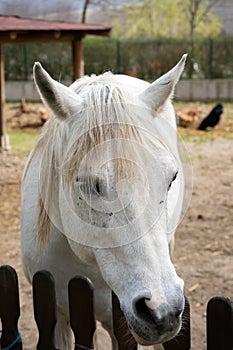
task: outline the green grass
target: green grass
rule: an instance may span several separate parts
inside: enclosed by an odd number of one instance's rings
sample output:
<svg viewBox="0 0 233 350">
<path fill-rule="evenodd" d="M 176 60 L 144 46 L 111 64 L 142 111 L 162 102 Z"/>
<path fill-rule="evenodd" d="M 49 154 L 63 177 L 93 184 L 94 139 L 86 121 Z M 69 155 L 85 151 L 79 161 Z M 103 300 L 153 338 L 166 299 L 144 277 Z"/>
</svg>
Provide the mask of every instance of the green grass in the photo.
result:
<svg viewBox="0 0 233 350">
<path fill-rule="evenodd" d="M 194 142 L 201 143 L 210 142 L 216 140 L 214 139 L 216 138 L 211 135 L 186 135 L 184 134 L 179 137 L 185 142 Z"/>
<path fill-rule="evenodd" d="M 38 134 L 36 133 L 31 133 L 23 131 L 9 131 L 8 133 L 10 140 L 10 144 L 12 152 L 12 153 L 21 158 L 26 157 L 35 145 L 36 141 L 38 138 Z"/>
</svg>

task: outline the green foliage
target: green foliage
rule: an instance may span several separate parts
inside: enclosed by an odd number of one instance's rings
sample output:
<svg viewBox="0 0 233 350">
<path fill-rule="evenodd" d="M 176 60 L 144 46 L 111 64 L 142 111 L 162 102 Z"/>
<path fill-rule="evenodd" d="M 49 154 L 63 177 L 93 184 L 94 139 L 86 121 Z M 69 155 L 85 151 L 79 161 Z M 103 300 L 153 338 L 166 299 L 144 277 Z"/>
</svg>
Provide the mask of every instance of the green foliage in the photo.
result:
<svg viewBox="0 0 233 350">
<path fill-rule="evenodd" d="M 30 80 L 32 76 L 32 68 L 35 61 L 39 61 L 46 69 L 51 72 L 55 72 L 54 78 L 63 81 L 72 76 L 72 64 L 66 64 L 71 61 L 71 45 L 68 43 L 44 43 L 40 44 L 32 44 L 28 45 L 20 44 L 4 44 L 5 68 L 5 76 L 6 80 Z"/>
<path fill-rule="evenodd" d="M 88 38 L 83 41 L 84 54 L 85 60 L 85 72 L 88 74 L 100 74 L 104 72 L 109 70 L 115 73 L 117 72 L 117 49 L 116 40 L 108 38 Z"/>
<path fill-rule="evenodd" d="M 189 40 L 177 39 L 131 39 L 118 41 L 114 39 L 106 38 L 90 38 L 83 40 L 85 67 L 85 73 L 89 75 L 102 73 L 107 70 L 111 70 L 115 73 L 127 74 L 151 81 L 165 72 L 173 66 L 185 52 L 189 53 L 186 69 L 182 78 L 188 78 L 187 74 L 194 61 L 199 69 L 193 73 L 192 78 L 233 78 L 233 37 L 220 37 L 222 38 L 200 40 L 196 38 L 195 45 L 195 57 L 191 49 L 191 44 Z M 72 73 L 71 47 L 67 44 L 60 45 L 56 44 L 51 44 L 45 46 L 39 45 L 27 45 L 27 50 L 22 50 L 23 45 L 4 45 L 6 76 L 6 80 L 21 80 L 32 79 L 32 67 L 34 62 L 39 60 L 52 76 L 62 82 L 72 81 Z"/>
<path fill-rule="evenodd" d="M 120 42 L 120 72 L 140 78 L 147 80 L 153 80 L 164 73 L 174 65 L 174 62 L 178 61 L 182 54 L 188 50 L 188 43 L 185 43 L 174 40 L 144 40 L 124 40 Z"/>
<path fill-rule="evenodd" d="M 138 38 L 153 37 L 160 38 L 164 37 L 175 38 L 190 38 L 192 31 L 195 36 L 200 38 L 215 37 L 221 33 L 221 22 L 208 8 L 208 0 L 200 0 L 197 9 L 193 13 L 191 5 L 194 0 L 141 0 L 137 5 L 125 6 L 124 11 L 124 15 L 120 18 L 115 19 L 114 24 L 113 36 L 120 38 Z"/>
<path fill-rule="evenodd" d="M 208 13 L 205 18 L 205 20 L 200 20 L 197 26 L 196 31 L 196 36 L 199 38 L 206 38 L 211 37 L 213 38 L 218 37 L 221 32 L 222 28 L 222 22 L 212 13 Z"/>
<path fill-rule="evenodd" d="M 176 1 L 170 0 L 145 0 L 140 2 L 136 5 L 130 5 L 125 7 L 125 12 L 124 21 L 119 24 L 115 20 L 114 26 L 113 35 L 121 38 L 125 38 L 166 37 L 179 37 L 180 30 L 183 18 L 179 15 L 179 9 L 176 4 Z"/>
<path fill-rule="evenodd" d="M 8 132 L 10 140 L 11 149 L 13 153 L 14 154 L 18 156 L 23 158 L 23 157 L 27 156 L 34 146 L 38 137 L 38 133 L 24 132 L 23 132 L 19 130 L 11 131 Z"/>
</svg>

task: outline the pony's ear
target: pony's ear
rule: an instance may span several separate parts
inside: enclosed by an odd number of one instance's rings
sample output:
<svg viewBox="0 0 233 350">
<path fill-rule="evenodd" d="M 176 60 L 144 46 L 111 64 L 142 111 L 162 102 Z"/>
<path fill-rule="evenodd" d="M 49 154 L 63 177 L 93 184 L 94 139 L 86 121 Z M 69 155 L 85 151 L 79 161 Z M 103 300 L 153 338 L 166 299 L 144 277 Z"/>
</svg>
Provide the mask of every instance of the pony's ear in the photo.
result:
<svg viewBox="0 0 233 350">
<path fill-rule="evenodd" d="M 156 80 L 147 88 L 143 92 L 139 94 L 139 98 L 149 107 L 153 109 L 156 109 L 163 105 L 168 98 L 171 98 L 174 91 L 175 86 L 179 80 L 180 77 L 185 65 L 187 54 L 184 54 L 178 64 L 165 74 Z"/>
<path fill-rule="evenodd" d="M 58 82 L 51 78 L 49 74 L 44 70 L 39 62 L 35 62 L 33 69 L 33 73 L 35 82 L 42 100 L 45 104 L 60 120 L 64 120 L 67 118 L 76 114 L 81 110 L 82 102 L 83 102 L 82 98 L 73 91 L 64 85 Z"/>
</svg>

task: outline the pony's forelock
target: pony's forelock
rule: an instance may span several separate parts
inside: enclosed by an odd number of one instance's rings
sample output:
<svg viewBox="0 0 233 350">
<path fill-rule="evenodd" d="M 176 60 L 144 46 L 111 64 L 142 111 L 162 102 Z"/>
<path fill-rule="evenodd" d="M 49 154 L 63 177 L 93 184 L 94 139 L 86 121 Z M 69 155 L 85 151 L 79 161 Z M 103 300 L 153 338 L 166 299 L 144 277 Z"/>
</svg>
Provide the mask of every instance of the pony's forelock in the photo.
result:
<svg viewBox="0 0 233 350">
<path fill-rule="evenodd" d="M 49 238 L 48 232 L 50 225 L 48 212 L 51 205 L 52 200 L 58 203 L 58 173 L 70 183 L 74 181 L 75 173 L 86 154 L 106 142 L 114 140 L 122 140 L 128 144 L 127 141 L 133 142 L 127 152 L 135 153 L 134 147 L 134 143 L 140 144 L 147 148 L 148 143 L 156 142 L 151 131 L 154 127 L 153 118 L 145 108 L 135 97 L 124 88 L 121 87 L 118 83 L 114 83 L 114 76 L 110 73 L 106 73 L 98 77 L 84 77 L 70 87 L 83 98 L 83 106 L 81 112 L 72 116 L 67 120 L 61 122 L 53 115 L 45 125 L 41 136 L 33 152 L 42 151 L 42 164 L 49 164 L 50 168 L 49 172 L 43 179 L 43 172 L 41 172 L 40 179 L 49 191 L 44 190 L 38 204 L 39 209 L 38 228 L 38 241 L 42 247 L 45 245 Z M 121 176 L 123 171 L 127 178 L 132 177 L 133 168 L 131 163 L 124 161 L 124 146 L 119 147 L 113 141 L 113 154 L 115 151 L 116 165 L 116 176 Z M 56 216 L 59 216 L 58 211 Z"/>
</svg>

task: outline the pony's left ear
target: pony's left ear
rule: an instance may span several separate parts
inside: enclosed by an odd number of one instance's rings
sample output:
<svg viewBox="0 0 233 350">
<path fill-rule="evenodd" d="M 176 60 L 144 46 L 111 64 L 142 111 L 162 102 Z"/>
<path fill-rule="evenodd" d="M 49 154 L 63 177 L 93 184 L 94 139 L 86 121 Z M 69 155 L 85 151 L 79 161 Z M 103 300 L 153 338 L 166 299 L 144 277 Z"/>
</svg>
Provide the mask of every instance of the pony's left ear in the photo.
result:
<svg viewBox="0 0 233 350">
<path fill-rule="evenodd" d="M 187 54 L 184 54 L 178 64 L 165 74 L 156 80 L 147 88 L 143 92 L 139 94 L 139 98 L 149 107 L 156 110 L 165 103 L 168 98 L 171 98 L 175 87 L 180 77 L 185 65 Z"/>
<path fill-rule="evenodd" d="M 79 96 L 72 90 L 60 83 L 51 78 L 49 74 L 45 71 L 39 62 L 35 62 L 33 69 L 33 73 L 35 82 L 40 95 L 42 100 L 45 104 L 54 114 L 57 117 L 61 120 L 65 120 L 67 118 L 76 114 L 80 111 L 82 105 L 83 99 Z"/>
</svg>

